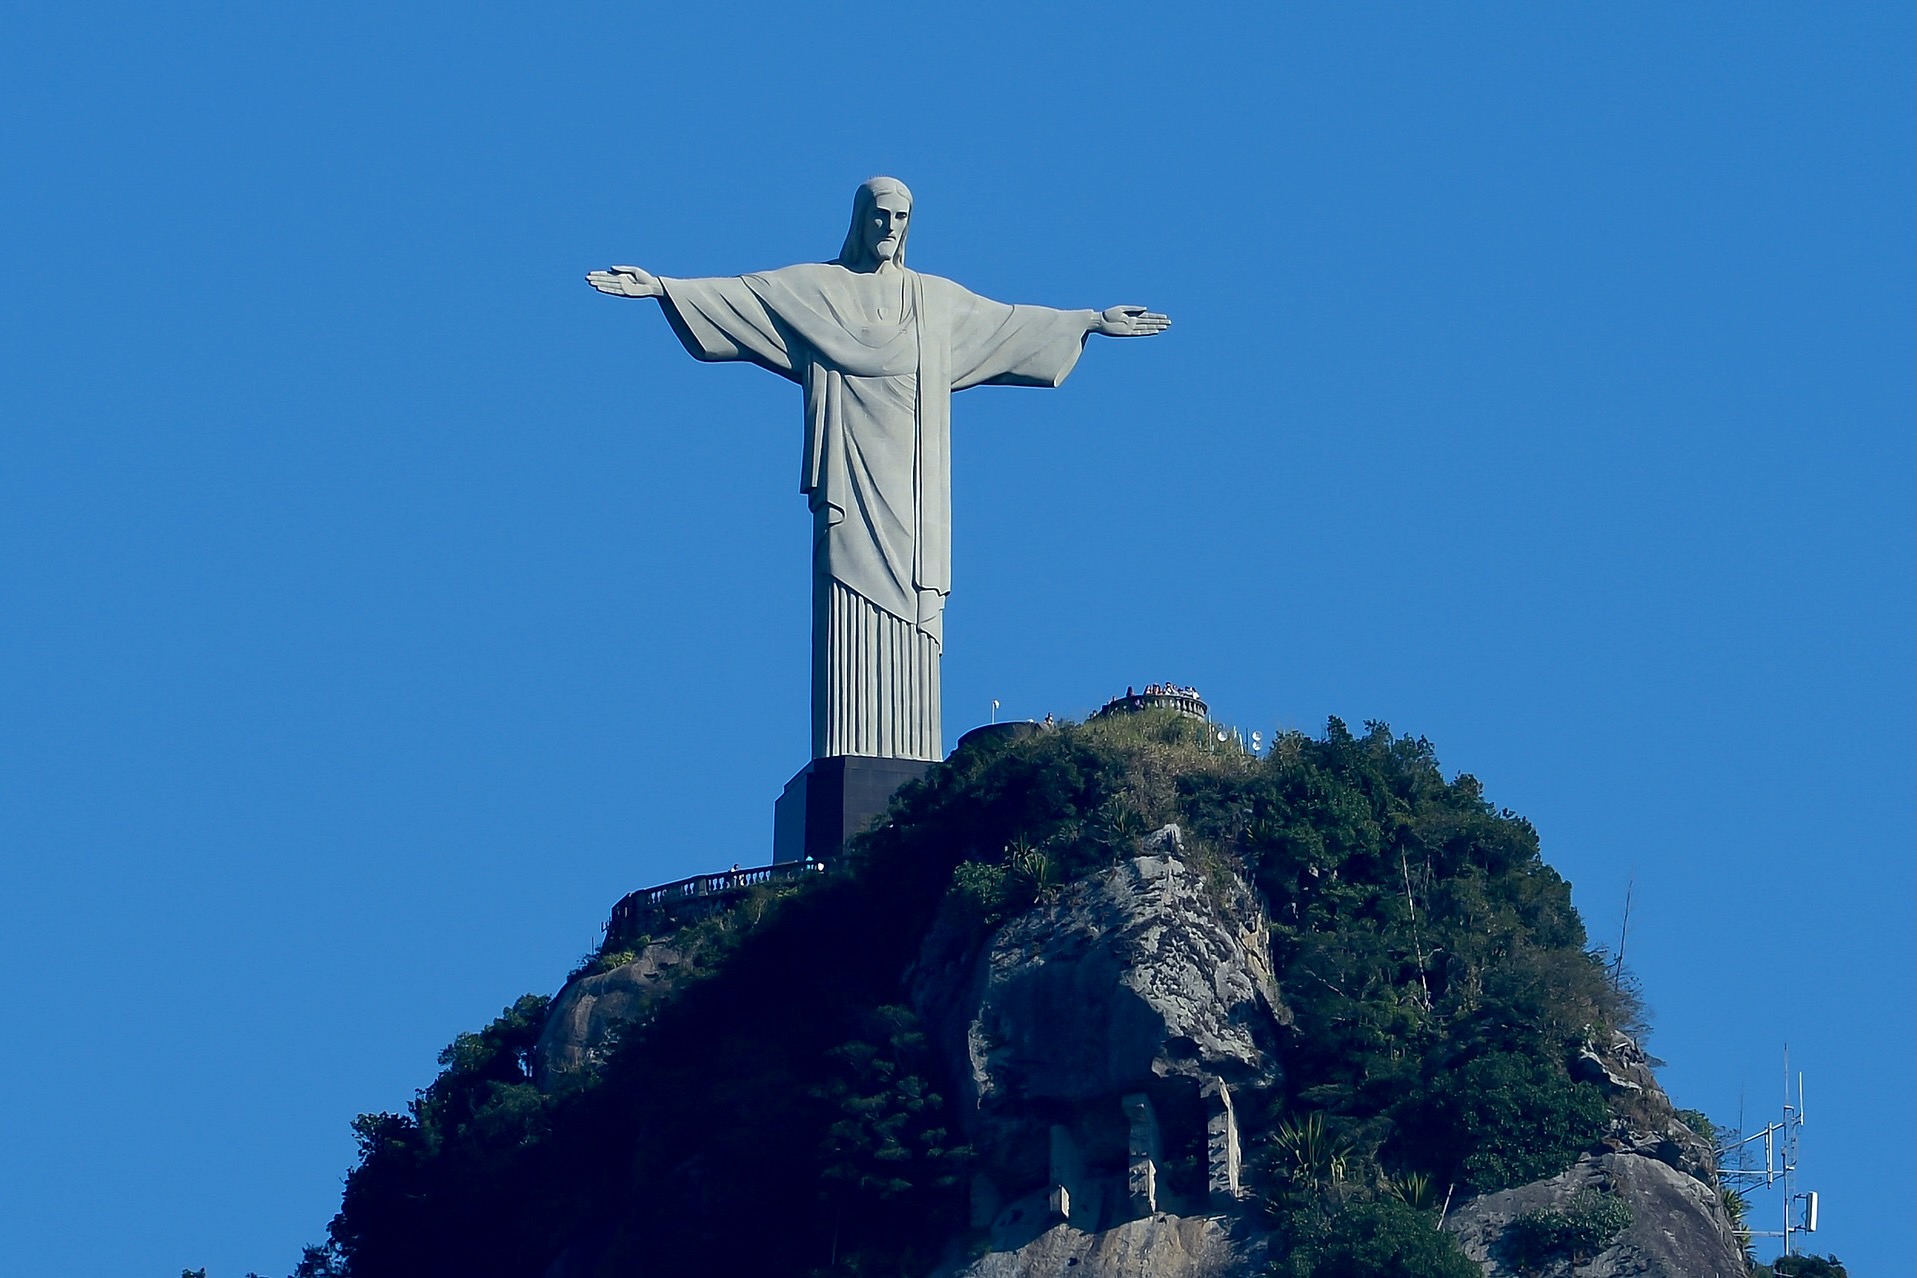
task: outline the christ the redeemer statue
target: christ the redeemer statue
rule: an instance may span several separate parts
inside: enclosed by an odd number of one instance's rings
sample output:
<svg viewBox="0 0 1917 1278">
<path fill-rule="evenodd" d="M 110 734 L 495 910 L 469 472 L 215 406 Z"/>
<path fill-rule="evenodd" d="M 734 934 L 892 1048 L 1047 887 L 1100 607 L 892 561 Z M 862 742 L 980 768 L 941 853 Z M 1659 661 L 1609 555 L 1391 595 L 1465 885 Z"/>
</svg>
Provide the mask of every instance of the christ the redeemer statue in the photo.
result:
<svg viewBox="0 0 1917 1278">
<path fill-rule="evenodd" d="M 952 392 L 981 384 L 1057 387 L 1072 370 L 1089 335 L 1151 336 L 1168 327 L 1168 317 L 1128 305 L 1097 312 L 998 303 L 904 266 L 913 196 L 901 182 L 880 176 L 858 187 L 848 234 L 837 259 L 737 277 L 672 280 L 629 265 L 587 274 L 591 286 L 613 296 L 659 299 L 675 334 L 694 357 L 704 361 L 750 361 L 803 386 L 805 429 L 801 483 L 814 517 L 812 699 L 813 755 L 932 760 L 942 757 L 939 669 L 943 612 L 950 587 L 950 402 Z"/>
</svg>

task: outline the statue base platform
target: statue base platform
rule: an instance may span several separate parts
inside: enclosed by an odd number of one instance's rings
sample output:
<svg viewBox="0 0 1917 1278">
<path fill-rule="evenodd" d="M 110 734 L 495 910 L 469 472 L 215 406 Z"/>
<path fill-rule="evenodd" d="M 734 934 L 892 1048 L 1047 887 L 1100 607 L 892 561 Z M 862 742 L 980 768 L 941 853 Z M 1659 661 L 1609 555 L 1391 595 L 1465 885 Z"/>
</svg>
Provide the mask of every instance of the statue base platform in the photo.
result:
<svg viewBox="0 0 1917 1278">
<path fill-rule="evenodd" d="M 812 760 L 788 782 L 774 809 L 774 863 L 812 859 L 825 862 L 837 856 L 847 839 L 866 830 L 875 819 L 884 815 L 894 792 L 905 783 L 920 778 L 932 765 L 932 761 L 858 756 L 834 756 Z"/>
</svg>

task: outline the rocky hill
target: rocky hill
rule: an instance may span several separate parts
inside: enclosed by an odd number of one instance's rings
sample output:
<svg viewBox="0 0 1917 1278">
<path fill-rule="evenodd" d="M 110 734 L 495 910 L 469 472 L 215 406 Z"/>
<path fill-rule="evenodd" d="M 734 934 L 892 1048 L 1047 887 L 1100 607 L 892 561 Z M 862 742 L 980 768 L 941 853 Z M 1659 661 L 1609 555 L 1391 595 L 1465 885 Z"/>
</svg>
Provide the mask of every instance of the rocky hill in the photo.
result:
<svg viewBox="0 0 1917 1278">
<path fill-rule="evenodd" d="M 442 1054 L 443 1074 L 403 1112 L 360 1118 L 361 1155 L 316 1272 L 385 1275 L 905 1274 L 935 1278 L 1336 1276 L 1623 1275 L 1742 1278 L 1748 1272 L 1705 1139 L 1661 1091 L 1641 1050 L 1637 1006 L 1593 950 L 1529 823 L 1488 803 L 1473 777 L 1444 778 L 1428 742 L 1331 724 L 1322 740 L 1290 734 L 1257 760 L 1171 713 L 1145 713 L 967 747 L 900 795 L 889 823 L 861 839 L 829 873 L 762 887 L 699 919 L 660 917 L 583 965 L 554 1000 L 529 996 Z"/>
</svg>

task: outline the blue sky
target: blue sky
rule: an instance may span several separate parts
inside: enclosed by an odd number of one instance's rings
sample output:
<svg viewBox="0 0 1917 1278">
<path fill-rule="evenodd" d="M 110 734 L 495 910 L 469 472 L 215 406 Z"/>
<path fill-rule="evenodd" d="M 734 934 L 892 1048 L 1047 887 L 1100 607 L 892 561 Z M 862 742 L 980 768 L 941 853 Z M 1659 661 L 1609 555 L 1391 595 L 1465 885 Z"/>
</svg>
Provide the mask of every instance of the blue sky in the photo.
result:
<svg viewBox="0 0 1917 1278">
<path fill-rule="evenodd" d="M 945 659 L 947 739 L 990 716 L 1080 715 L 1129 684 L 1176 679 L 1246 729 L 1387 720 L 1535 822 L 1598 940 L 1613 940 L 1632 883 L 1630 945 L 1673 1096 L 1726 1122 L 1775 1109 L 1784 1043 L 1807 1076 L 1806 1184 L 1824 1195 L 1818 1239 L 1864 1275 L 1913 1269 L 1913 29 L 1908 5 L 1130 5 L 900 7 L 374 6 L 69 5 L 14 13 L 0 51 L 0 406 L 0 974 L 13 1028 L 0 1061 L 8 1183 L 0 1272 L 284 1274 L 334 1211 L 356 1112 L 403 1106 L 443 1045 L 528 990 L 551 992 L 625 890 L 766 855 L 774 796 L 806 754 L 807 543 L 795 390 L 761 371 L 689 361 L 651 305 L 592 295 L 582 272 L 616 261 L 679 275 L 738 272 L 833 255 L 857 181 L 892 172 L 918 194 L 911 262 L 1003 300 L 1166 309 L 1176 326 L 1154 342 L 1098 343 L 1060 391 L 978 389 L 955 401 L 955 579 Z"/>
</svg>

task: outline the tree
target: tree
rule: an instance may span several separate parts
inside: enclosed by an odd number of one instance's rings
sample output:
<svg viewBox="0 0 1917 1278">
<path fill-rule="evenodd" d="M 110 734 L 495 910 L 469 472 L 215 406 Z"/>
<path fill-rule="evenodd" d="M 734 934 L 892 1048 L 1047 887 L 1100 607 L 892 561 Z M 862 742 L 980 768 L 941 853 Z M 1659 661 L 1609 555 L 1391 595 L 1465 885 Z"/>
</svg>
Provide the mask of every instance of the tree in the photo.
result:
<svg viewBox="0 0 1917 1278">
<path fill-rule="evenodd" d="M 1573 1082 L 1554 1062 L 1515 1052 L 1493 1052 L 1439 1075 L 1429 1088 L 1409 1101 L 1400 1111 L 1401 1151 L 1422 1150 L 1445 1178 L 1455 1175 L 1476 1192 L 1489 1192 L 1552 1176 L 1565 1169 L 1603 1134 L 1610 1122 L 1610 1111 L 1601 1094 L 1590 1084 Z"/>
<path fill-rule="evenodd" d="M 971 1152 L 950 1137 L 944 1101 L 926 1076 L 934 1071 L 930 1051 L 916 1016 L 909 1007 L 888 1004 L 864 1018 L 861 1035 L 828 1051 L 833 1070 L 829 1081 L 812 1089 L 813 1097 L 826 1103 L 831 1120 L 819 1145 L 818 1193 L 834 1222 L 834 1258 L 847 1220 L 863 1231 L 882 1228 L 887 1220 L 916 1217 L 926 1202 L 955 1198 Z"/>
</svg>

